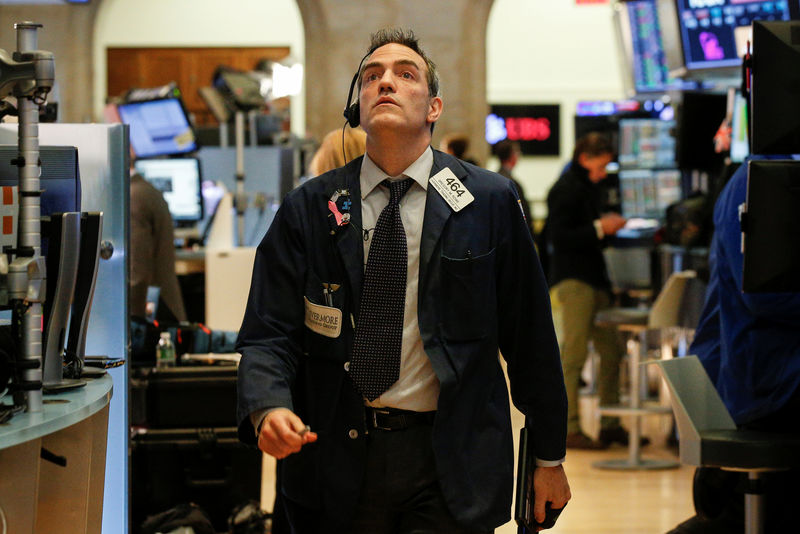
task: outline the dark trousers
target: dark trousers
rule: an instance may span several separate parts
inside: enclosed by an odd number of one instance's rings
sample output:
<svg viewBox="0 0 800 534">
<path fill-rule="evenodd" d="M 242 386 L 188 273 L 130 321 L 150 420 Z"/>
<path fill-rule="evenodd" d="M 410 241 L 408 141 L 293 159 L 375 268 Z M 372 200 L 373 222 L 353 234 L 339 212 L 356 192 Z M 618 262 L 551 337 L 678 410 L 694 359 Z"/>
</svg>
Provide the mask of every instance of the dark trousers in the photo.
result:
<svg viewBox="0 0 800 534">
<path fill-rule="evenodd" d="M 371 430 L 368 436 L 368 450 L 365 480 L 352 524 L 342 532 L 350 534 L 490 534 L 469 529 L 457 523 L 448 510 L 438 483 L 431 441 L 431 428 L 428 424 L 397 431 Z M 313 534 L 330 531 L 326 526 L 339 522 L 320 519 L 319 512 L 305 509 L 285 499 L 285 504 L 293 534 Z"/>
</svg>

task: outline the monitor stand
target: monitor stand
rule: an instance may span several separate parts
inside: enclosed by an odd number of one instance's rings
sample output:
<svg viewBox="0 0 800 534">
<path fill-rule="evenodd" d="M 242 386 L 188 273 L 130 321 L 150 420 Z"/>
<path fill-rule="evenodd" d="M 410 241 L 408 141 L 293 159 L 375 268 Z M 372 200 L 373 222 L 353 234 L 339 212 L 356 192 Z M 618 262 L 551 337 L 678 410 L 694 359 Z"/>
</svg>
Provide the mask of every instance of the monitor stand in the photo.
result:
<svg viewBox="0 0 800 534">
<path fill-rule="evenodd" d="M 63 360 L 64 346 L 70 307 L 75 287 L 79 260 L 80 222 L 80 213 L 75 212 L 53 214 L 45 226 L 48 237 L 48 252 L 46 260 L 47 276 L 47 293 L 45 305 L 45 314 L 46 326 L 44 334 L 43 373 L 43 389 L 45 394 L 86 385 L 84 380 L 63 379 Z"/>
<path fill-rule="evenodd" d="M 82 376 L 88 376 L 84 367 L 85 353 L 88 325 L 92 302 L 96 284 L 102 235 L 103 217 L 103 212 L 86 212 L 81 214 L 79 256 L 74 293 L 72 304 L 65 358 L 67 366 L 67 371 L 71 378 L 78 378 Z"/>
</svg>

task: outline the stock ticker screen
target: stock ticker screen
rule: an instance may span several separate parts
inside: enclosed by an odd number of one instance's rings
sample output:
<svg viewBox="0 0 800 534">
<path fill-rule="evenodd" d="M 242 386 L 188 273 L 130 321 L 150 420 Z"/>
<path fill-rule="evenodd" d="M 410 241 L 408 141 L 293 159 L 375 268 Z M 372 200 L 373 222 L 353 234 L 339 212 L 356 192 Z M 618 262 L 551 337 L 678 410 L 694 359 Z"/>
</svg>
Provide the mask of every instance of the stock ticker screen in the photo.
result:
<svg viewBox="0 0 800 534">
<path fill-rule="evenodd" d="M 634 85 L 637 92 L 664 91 L 670 83 L 669 75 L 662 43 L 661 29 L 659 23 L 656 4 L 653 0 L 628 2 L 627 7 L 632 40 Z"/>
</svg>

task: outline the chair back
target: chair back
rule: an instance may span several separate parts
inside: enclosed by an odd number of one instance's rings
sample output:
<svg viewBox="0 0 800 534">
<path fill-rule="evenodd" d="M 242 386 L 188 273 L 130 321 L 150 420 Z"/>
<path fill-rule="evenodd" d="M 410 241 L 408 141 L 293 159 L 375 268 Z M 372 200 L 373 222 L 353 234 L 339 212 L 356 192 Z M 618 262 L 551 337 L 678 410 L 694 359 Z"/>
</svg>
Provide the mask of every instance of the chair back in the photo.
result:
<svg viewBox="0 0 800 534">
<path fill-rule="evenodd" d="M 686 271 L 672 272 L 661 290 L 651 308 L 648 321 L 648 327 L 652 329 L 675 327 L 681 327 L 681 310 L 689 280 L 696 278 L 696 272 L 688 270 Z"/>
<path fill-rule="evenodd" d="M 671 393 L 670 398 L 680 437 L 680 456 L 682 463 L 698 466 L 702 465 L 701 461 L 700 432 L 707 430 L 727 430 L 736 429 L 736 425 L 697 356 L 686 356 L 680 358 L 652 361 L 659 367 Z"/>
</svg>

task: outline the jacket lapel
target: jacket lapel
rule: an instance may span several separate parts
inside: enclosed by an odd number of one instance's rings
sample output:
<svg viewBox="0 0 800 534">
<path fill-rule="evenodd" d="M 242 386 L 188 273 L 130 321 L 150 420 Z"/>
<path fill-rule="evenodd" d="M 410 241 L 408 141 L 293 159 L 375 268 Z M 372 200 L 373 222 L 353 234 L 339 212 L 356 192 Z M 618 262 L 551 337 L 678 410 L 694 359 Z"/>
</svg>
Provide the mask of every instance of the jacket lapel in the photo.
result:
<svg viewBox="0 0 800 534">
<path fill-rule="evenodd" d="M 453 212 L 451 208 L 433 186 L 429 184 L 427 190 L 426 202 L 421 241 L 420 250 L 420 289 L 421 293 L 426 286 L 428 270 L 435 249 L 445 225 Z M 441 152 L 434 150 L 434 163 L 431 170 L 431 176 L 435 175 L 443 169 L 448 166 L 458 178 L 463 181 L 466 176 L 464 168 L 453 158 Z"/>
<path fill-rule="evenodd" d="M 341 169 L 341 172 L 346 173 L 346 183 L 349 189 L 351 201 L 351 222 L 338 228 L 335 240 L 345 269 L 352 292 L 354 309 L 352 313 L 357 314 L 359 308 L 361 287 L 363 278 L 363 244 L 361 231 L 362 223 L 360 188 L 360 174 L 361 157 Z M 338 184 L 330 191 L 331 195 L 342 184 Z"/>
</svg>

